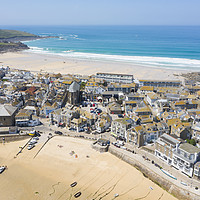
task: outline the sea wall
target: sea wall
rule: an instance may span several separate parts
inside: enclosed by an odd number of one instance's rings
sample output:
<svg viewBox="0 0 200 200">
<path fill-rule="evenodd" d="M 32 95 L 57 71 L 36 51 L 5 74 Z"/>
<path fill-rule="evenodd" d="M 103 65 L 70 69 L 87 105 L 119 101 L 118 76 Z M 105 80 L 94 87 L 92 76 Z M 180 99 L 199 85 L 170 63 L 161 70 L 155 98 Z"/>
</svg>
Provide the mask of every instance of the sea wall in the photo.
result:
<svg viewBox="0 0 200 200">
<path fill-rule="evenodd" d="M 127 155 L 123 154 L 124 153 L 119 150 L 121 149 L 116 149 L 115 147 L 111 146 L 110 146 L 108 151 L 115 156 L 133 166 L 137 169 L 143 173 L 143 175 L 151 180 L 162 188 L 169 192 L 170 193 L 177 198 L 181 200 L 198 200 L 200 199 L 200 195 L 196 195 L 175 185 L 170 182 L 157 174 L 149 169 L 145 166 Z"/>
<path fill-rule="evenodd" d="M 107 152 L 109 148 L 109 145 L 105 146 L 101 146 L 97 144 L 99 143 L 95 142 L 90 146 L 93 146 L 91 147 L 97 151 L 102 152 L 100 153 Z"/>
<path fill-rule="evenodd" d="M 4 143 L 5 141 L 5 143 L 10 142 L 22 140 L 30 138 L 30 136 L 28 135 L 23 135 L 15 134 L 12 134 L 8 135 L 1 135 L 0 138 L 0 143 Z"/>
</svg>

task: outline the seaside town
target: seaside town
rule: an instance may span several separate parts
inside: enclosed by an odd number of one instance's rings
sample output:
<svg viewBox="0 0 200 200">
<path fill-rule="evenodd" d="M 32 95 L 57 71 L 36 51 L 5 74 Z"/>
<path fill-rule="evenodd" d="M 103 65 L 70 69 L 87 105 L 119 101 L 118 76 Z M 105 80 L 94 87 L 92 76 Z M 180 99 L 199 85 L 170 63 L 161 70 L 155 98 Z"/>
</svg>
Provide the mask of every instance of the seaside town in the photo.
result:
<svg viewBox="0 0 200 200">
<path fill-rule="evenodd" d="M 121 155 L 121 160 L 126 155 L 135 159 L 159 175 L 170 181 L 187 191 L 187 195 L 195 194 L 198 200 L 200 181 L 200 84 L 198 81 L 189 79 L 182 77 L 176 80 L 139 80 L 134 78 L 134 75 L 128 74 L 98 73 L 88 76 L 76 74 L 59 74 L 48 73 L 44 71 L 36 72 L 14 69 L 7 66 L 1 66 L 0 71 L 0 139 L 2 144 L 22 138 L 30 138 L 29 142 L 21 149 L 18 154 L 22 153 L 22 149 L 27 149 L 31 151 L 37 144 L 37 140 L 47 132 L 47 141 L 56 136 L 58 137 L 63 136 L 85 138 L 93 141 L 92 147 L 100 152 L 115 151 Z M 7 163 L 0 163 L 5 165 L 0 168 L 1 174 L 8 168 Z M 138 164 L 132 164 L 134 167 Z"/>
</svg>

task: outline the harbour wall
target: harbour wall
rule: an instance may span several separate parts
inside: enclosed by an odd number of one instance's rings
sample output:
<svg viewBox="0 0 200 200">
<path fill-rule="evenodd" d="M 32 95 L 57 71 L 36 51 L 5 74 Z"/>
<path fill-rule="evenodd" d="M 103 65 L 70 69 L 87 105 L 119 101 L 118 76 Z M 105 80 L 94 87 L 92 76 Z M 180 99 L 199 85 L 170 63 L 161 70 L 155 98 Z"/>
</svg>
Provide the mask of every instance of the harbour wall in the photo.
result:
<svg viewBox="0 0 200 200">
<path fill-rule="evenodd" d="M 0 143 L 6 143 L 16 141 L 18 141 L 30 138 L 30 136 L 28 135 L 24 135 L 14 134 L 10 134 L 8 135 L 0 135 Z"/>
<path fill-rule="evenodd" d="M 200 195 L 197 195 L 190 192 L 181 188 L 165 179 L 159 175 L 152 171 L 144 165 L 139 162 L 133 158 L 127 155 L 126 155 L 118 149 L 112 146 L 110 146 L 108 152 L 112 154 L 122 160 L 133 166 L 137 169 L 142 172 L 144 176 L 148 178 L 152 181 L 171 194 L 177 198 L 181 200 L 198 200 L 200 199 Z"/>
</svg>

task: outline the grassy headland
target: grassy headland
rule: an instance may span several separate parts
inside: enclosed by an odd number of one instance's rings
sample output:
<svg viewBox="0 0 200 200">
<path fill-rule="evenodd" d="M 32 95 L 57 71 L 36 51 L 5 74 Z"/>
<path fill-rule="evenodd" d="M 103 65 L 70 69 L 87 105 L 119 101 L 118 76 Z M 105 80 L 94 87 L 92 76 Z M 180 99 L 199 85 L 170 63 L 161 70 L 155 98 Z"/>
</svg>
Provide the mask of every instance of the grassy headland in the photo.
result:
<svg viewBox="0 0 200 200">
<path fill-rule="evenodd" d="M 13 30 L 6 30 L 0 29 L 0 40 L 5 39 L 3 40 L 7 39 L 7 40 L 12 38 L 31 37 L 39 37 L 33 34 L 21 31 Z"/>
<path fill-rule="evenodd" d="M 6 30 L 0 29 L 0 53 L 11 52 L 19 51 L 27 49 L 29 49 L 30 48 L 26 45 L 20 42 L 21 41 L 27 40 L 31 40 L 36 39 L 41 37 L 30 33 L 29 33 L 21 31 L 13 30 Z"/>
</svg>

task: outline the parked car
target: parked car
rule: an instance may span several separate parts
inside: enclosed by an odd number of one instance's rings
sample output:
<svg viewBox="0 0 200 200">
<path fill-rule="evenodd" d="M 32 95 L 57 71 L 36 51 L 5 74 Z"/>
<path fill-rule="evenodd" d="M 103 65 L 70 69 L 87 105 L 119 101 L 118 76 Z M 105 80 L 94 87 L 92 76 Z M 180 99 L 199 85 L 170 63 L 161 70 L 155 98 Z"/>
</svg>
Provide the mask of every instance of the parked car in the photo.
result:
<svg viewBox="0 0 200 200">
<path fill-rule="evenodd" d="M 96 110 L 98 114 L 103 112 L 102 111 L 102 110 L 98 108 L 97 110 L 96 108 Z"/>
<path fill-rule="evenodd" d="M 111 143 L 116 147 L 120 148 L 120 145 L 116 142 Z"/>
<path fill-rule="evenodd" d="M 85 129 L 81 128 L 80 127 L 79 132 L 84 132 L 84 130 Z"/>
<path fill-rule="evenodd" d="M 36 146 L 33 144 L 32 145 L 28 145 L 27 149 L 30 150 Z"/>
<path fill-rule="evenodd" d="M 61 135 L 64 134 L 60 131 L 55 131 L 55 134 Z"/>
<path fill-rule="evenodd" d="M 36 140 L 32 140 L 27 144 L 32 145 L 37 143 L 37 141 Z"/>
<path fill-rule="evenodd" d="M 124 142 L 119 140 L 118 143 L 121 147 L 122 146 L 124 145 Z"/>
</svg>

